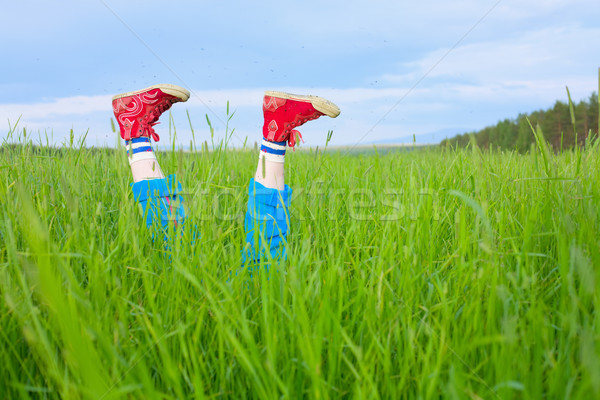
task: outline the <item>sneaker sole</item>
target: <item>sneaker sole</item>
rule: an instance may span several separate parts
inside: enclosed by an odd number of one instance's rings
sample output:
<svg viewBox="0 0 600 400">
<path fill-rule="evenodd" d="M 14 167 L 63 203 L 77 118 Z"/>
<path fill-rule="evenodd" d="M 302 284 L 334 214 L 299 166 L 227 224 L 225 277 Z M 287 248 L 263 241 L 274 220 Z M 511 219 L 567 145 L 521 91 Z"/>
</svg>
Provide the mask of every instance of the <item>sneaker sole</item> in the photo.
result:
<svg viewBox="0 0 600 400">
<path fill-rule="evenodd" d="M 276 91 L 265 91 L 265 96 L 269 96 L 306 102 L 310 102 L 315 109 L 320 112 L 332 118 L 336 117 L 340 114 L 340 110 L 338 106 L 332 102 L 326 99 L 317 96 L 307 95 L 298 95 L 284 92 Z"/>
<path fill-rule="evenodd" d="M 150 90 L 156 89 L 160 89 L 164 93 L 176 97 L 181 101 L 184 102 L 188 100 L 190 96 L 190 92 L 184 88 L 176 85 L 168 84 L 157 84 L 138 91 L 122 93 L 114 96 L 112 98 L 113 101 L 120 98 L 127 97 L 138 94 L 146 92 Z"/>
</svg>

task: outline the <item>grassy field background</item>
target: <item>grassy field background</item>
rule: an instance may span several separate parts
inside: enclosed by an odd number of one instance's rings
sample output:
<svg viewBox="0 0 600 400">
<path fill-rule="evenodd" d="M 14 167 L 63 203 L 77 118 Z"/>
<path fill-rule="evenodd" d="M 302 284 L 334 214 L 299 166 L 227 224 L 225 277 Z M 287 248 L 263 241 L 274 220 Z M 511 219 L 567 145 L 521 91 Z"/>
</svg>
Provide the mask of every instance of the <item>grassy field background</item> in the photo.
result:
<svg viewBox="0 0 600 400">
<path fill-rule="evenodd" d="M 559 154 L 550 153 L 542 141 L 530 153 L 437 149 L 360 153 L 308 151 L 287 153 L 287 182 L 293 189 L 288 261 L 250 276 L 240 265 L 244 241 L 243 222 L 248 182 L 256 166 L 257 154 L 254 150 L 174 151 L 158 154 L 165 173 L 177 172 L 187 193 L 188 225 L 196 225 L 202 237 L 192 246 L 185 240 L 172 240 L 169 252 L 147 232 L 130 193 L 130 172 L 123 149 L 86 149 L 75 142 L 60 149 L 34 146 L 22 134 L 15 145 L 0 146 L 0 397 L 64 399 L 179 398 L 442 398 L 528 399 L 559 398 L 588 399 L 600 396 L 599 302 L 600 228 L 600 142 Z"/>
</svg>

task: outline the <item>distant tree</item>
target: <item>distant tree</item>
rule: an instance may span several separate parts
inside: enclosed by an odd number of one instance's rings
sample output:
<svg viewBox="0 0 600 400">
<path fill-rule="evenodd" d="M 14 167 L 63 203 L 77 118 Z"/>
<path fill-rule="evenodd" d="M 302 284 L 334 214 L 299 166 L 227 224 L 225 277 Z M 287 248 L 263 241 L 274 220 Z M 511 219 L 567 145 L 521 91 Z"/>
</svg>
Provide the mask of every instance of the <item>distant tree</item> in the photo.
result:
<svg viewBox="0 0 600 400">
<path fill-rule="evenodd" d="M 576 130 L 578 138 L 580 143 L 583 143 L 587 137 L 589 132 L 589 121 L 587 113 L 588 111 L 587 103 L 585 101 L 581 101 L 576 105 L 574 107 L 576 123 Z"/>
<path fill-rule="evenodd" d="M 489 138 L 489 129 L 486 128 L 484 129 L 478 133 L 473 132 L 473 135 L 475 135 L 477 145 L 482 148 L 489 148 L 490 139 Z"/>
<path fill-rule="evenodd" d="M 574 105 L 575 127 L 572 122 L 569 104 L 561 101 L 556 101 L 553 107 L 547 110 L 540 110 L 527 114 L 519 114 L 515 120 L 507 119 L 500 121 L 495 125 L 486 127 L 477 132 L 466 133 L 447 139 L 442 142 L 444 146 L 466 146 L 470 141 L 470 136 L 473 135 L 478 146 L 485 148 L 492 147 L 511 150 L 516 149 L 521 152 L 527 152 L 535 141 L 531 128 L 539 125 L 546 140 L 556 151 L 573 147 L 576 143 L 576 135 L 578 145 L 583 145 L 590 132 L 598 136 L 599 124 L 598 97 L 596 93 L 592 93 L 588 100 L 583 100 Z"/>
<path fill-rule="evenodd" d="M 518 130 L 516 143 L 516 147 L 517 151 L 522 152 L 526 152 L 529 148 L 534 139 L 533 133 L 529 124 L 527 116 L 521 113 L 518 118 L 518 125 L 517 130 Z"/>
<path fill-rule="evenodd" d="M 541 123 L 542 130 L 547 141 L 556 149 L 560 149 L 562 141 L 563 148 L 573 147 L 575 138 L 571 127 L 569 108 L 567 104 L 557 100 L 551 112 L 547 112 Z"/>
<path fill-rule="evenodd" d="M 599 130 L 600 128 L 599 111 L 598 98 L 598 94 L 594 92 L 590 97 L 588 101 L 588 108 L 587 113 L 589 121 L 589 129 L 597 135 L 600 134 Z"/>
<path fill-rule="evenodd" d="M 504 149 L 515 149 L 516 141 L 518 133 L 518 129 L 517 125 L 513 120 L 505 119 L 498 124 L 498 128 L 499 146 Z"/>
</svg>

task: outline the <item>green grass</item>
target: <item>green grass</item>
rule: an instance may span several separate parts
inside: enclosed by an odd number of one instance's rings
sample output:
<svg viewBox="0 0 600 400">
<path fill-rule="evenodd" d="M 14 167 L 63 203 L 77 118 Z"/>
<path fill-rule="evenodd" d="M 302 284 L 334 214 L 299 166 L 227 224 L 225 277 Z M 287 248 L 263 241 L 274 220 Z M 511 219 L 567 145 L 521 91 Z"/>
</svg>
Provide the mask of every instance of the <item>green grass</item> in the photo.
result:
<svg viewBox="0 0 600 400">
<path fill-rule="evenodd" d="M 289 260 L 251 278 L 240 267 L 247 185 L 256 165 L 256 152 L 241 150 L 161 153 L 159 157 L 164 171 L 177 173 L 187 191 L 188 221 L 202 233 L 194 247 L 175 239 L 168 254 L 147 232 L 129 191 L 130 173 L 123 150 L 36 147 L 22 137 L 18 146 L 2 145 L 0 153 L 0 398 L 120 399 L 125 398 L 384 398 L 587 399 L 600 396 L 599 301 L 600 223 L 600 144 L 591 142 L 586 149 L 554 154 L 544 147 L 534 153 L 422 150 L 351 155 L 342 153 L 288 152 L 287 181 L 293 189 Z"/>
</svg>

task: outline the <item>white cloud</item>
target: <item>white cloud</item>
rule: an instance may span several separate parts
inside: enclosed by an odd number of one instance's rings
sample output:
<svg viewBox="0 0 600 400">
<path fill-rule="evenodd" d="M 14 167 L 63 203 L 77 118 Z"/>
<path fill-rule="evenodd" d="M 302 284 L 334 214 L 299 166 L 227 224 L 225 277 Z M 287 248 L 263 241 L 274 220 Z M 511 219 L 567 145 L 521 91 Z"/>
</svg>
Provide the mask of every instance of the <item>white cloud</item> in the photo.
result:
<svg viewBox="0 0 600 400">
<path fill-rule="evenodd" d="M 555 27 L 526 33 L 516 38 L 482 42 L 462 45 L 450 51 L 448 55 L 429 73 L 429 77 L 444 76 L 463 77 L 473 79 L 490 80 L 500 77 L 511 77 L 535 74 L 535 76 L 552 76 L 570 71 L 581 71 L 579 61 L 583 55 L 594 54 L 600 51 L 600 28 L 562 27 Z M 404 65 L 422 72 L 427 71 L 441 59 L 447 53 L 449 49 L 439 49 L 418 60 Z M 595 60 L 590 60 L 588 65 L 594 65 Z"/>
<path fill-rule="evenodd" d="M 440 96 L 451 93 L 460 101 L 486 100 L 495 102 L 521 98 L 543 98 L 549 96 L 551 101 L 555 100 L 567 86 L 580 97 L 586 97 L 596 88 L 597 66 L 594 59 L 588 55 L 600 53 L 600 28 L 562 27 L 530 32 L 514 40 L 499 40 L 468 44 L 457 47 L 448 53 L 448 49 L 439 49 L 428 54 L 423 58 L 402 65 L 400 69 L 409 71 L 397 74 L 389 73 L 382 75 L 379 79 L 389 85 L 413 85 L 418 79 L 424 78 L 417 88 L 436 90 Z M 418 90 L 412 95 L 418 95 Z"/>
<path fill-rule="evenodd" d="M 518 1 L 504 0 L 499 3 L 495 11 L 498 16 L 504 19 L 508 19 L 519 20 L 525 18 L 539 18 L 544 19 L 544 16 L 559 12 L 564 16 L 569 12 L 573 12 L 580 15 L 584 12 L 591 15 L 600 10 L 600 4 L 596 2 L 591 2 L 587 0 L 571 0 L 567 2 L 563 0 L 538 0 Z"/>
<path fill-rule="evenodd" d="M 0 104 L 0 118 L 4 120 L 8 119 L 15 120 L 21 116 L 25 119 L 32 120 L 38 120 L 46 118 L 53 118 L 58 116 L 77 115 L 84 115 L 99 111 L 103 111 L 110 107 L 111 96 L 101 95 L 97 96 L 78 96 L 55 99 L 51 101 L 41 103 L 25 104 Z"/>
</svg>

